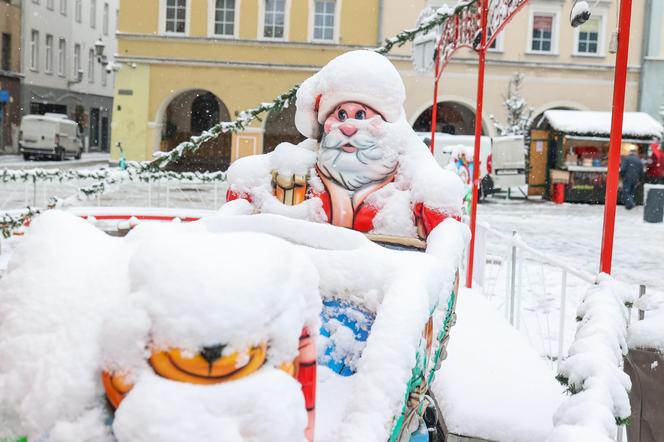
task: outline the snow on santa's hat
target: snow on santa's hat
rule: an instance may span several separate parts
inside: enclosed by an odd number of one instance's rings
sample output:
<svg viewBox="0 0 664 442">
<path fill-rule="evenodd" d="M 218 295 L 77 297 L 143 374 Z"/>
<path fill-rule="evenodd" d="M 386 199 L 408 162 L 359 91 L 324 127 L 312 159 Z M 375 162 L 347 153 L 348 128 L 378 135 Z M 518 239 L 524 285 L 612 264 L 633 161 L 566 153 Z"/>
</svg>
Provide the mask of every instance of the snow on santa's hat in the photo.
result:
<svg viewBox="0 0 664 442">
<path fill-rule="evenodd" d="M 405 89 L 402 79 L 394 66 L 385 56 L 369 50 L 357 50 L 345 53 L 333 59 L 317 73 L 303 82 L 297 92 L 295 123 L 298 130 L 307 138 L 317 138 L 319 134 L 319 127 L 336 106 L 347 101 L 362 103 L 374 109 L 388 122 L 396 122 L 403 114 L 403 103 L 405 99 Z"/>
</svg>

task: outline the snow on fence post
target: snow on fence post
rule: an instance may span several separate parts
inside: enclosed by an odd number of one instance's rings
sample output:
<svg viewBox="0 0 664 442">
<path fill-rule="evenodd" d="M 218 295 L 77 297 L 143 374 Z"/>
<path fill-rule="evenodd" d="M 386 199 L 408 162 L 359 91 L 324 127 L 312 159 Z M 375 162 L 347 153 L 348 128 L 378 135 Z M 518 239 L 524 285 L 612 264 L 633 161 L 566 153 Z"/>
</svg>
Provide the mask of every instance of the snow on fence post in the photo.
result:
<svg viewBox="0 0 664 442">
<path fill-rule="evenodd" d="M 562 272 L 561 290 L 560 303 L 559 324 L 558 347 L 558 370 L 560 370 L 561 364 L 563 358 L 564 344 L 564 331 L 565 325 L 566 303 L 567 272 L 563 267 Z"/>
<path fill-rule="evenodd" d="M 628 313 L 624 299 L 617 294 L 617 285 L 608 274 L 600 274 L 596 285 L 589 288 L 577 310 L 578 325 L 574 340 L 569 350 L 567 358 L 560 363 L 557 379 L 568 388 L 572 396 L 562 403 L 554 415 L 554 428 L 546 442 L 569 442 L 582 440 L 603 441 L 615 440 L 617 433 L 616 425 L 621 426 L 627 424 L 631 413 L 628 392 L 631 388 L 630 379 L 623 370 L 623 356 L 628 350 L 626 341 Z"/>
<path fill-rule="evenodd" d="M 515 326 L 515 311 L 516 303 L 515 299 L 516 289 L 516 281 L 517 259 L 517 250 L 516 243 L 513 241 L 511 249 L 511 264 L 510 269 L 511 273 L 510 286 L 510 292 L 509 319 L 510 325 Z M 516 230 L 513 230 L 512 235 L 513 238 L 516 238 L 517 234 Z"/>
</svg>

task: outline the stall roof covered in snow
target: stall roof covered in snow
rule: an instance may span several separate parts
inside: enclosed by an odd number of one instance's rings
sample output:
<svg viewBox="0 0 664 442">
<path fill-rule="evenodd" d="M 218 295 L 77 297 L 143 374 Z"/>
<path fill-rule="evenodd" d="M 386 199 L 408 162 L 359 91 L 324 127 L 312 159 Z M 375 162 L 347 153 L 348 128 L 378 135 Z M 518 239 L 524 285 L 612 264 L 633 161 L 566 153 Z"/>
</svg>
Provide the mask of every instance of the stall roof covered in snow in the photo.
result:
<svg viewBox="0 0 664 442">
<path fill-rule="evenodd" d="M 571 134 L 584 135 L 609 136 L 611 128 L 611 112 L 582 111 L 564 110 L 549 110 L 544 112 L 544 116 L 552 128 L 559 131 Z M 623 137 L 650 138 L 663 138 L 664 134 L 664 127 L 647 113 L 639 112 L 625 112 L 623 120 Z"/>
</svg>

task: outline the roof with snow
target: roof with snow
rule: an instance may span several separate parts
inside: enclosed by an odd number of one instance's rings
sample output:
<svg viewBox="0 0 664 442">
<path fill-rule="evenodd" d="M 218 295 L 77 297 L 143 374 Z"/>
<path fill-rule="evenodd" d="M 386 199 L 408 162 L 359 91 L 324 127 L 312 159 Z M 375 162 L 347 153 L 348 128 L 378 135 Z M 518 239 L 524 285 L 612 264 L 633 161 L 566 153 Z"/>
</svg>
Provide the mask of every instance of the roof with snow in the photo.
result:
<svg viewBox="0 0 664 442">
<path fill-rule="evenodd" d="M 564 110 L 549 110 L 544 112 L 544 116 L 553 129 L 570 134 L 585 135 L 609 136 L 611 127 L 611 112 L 582 111 Z M 623 119 L 623 137 L 648 138 L 664 138 L 664 127 L 647 113 L 639 112 L 625 112 Z"/>
</svg>

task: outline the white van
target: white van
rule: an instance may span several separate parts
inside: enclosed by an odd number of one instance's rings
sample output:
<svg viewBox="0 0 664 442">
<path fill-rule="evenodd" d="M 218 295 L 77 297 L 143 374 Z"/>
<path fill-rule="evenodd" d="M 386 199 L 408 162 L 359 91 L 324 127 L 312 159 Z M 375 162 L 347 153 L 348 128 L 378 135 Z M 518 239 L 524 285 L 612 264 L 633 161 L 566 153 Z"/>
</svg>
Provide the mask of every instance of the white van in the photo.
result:
<svg viewBox="0 0 664 442">
<path fill-rule="evenodd" d="M 526 184 L 526 163 L 524 146 L 525 142 L 523 136 L 489 137 L 483 135 L 480 139 L 480 173 L 481 181 L 479 190 L 482 197 L 498 190 L 522 186 Z M 443 168 L 450 162 L 451 154 L 454 147 L 460 145 L 474 147 L 474 135 L 454 135 L 443 133 L 436 133 L 434 157 Z M 428 145 L 430 145 L 431 133 L 418 132 L 419 137 Z"/>
<path fill-rule="evenodd" d="M 19 149 L 26 161 L 35 156 L 50 156 L 62 161 L 67 157 L 72 157 L 76 159 L 80 159 L 83 149 L 78 123 L 69 119 L 63 114 L 48 113 L 44 115 L 26 115 L 21 119 L 19 138 Z"/>
</svg>

